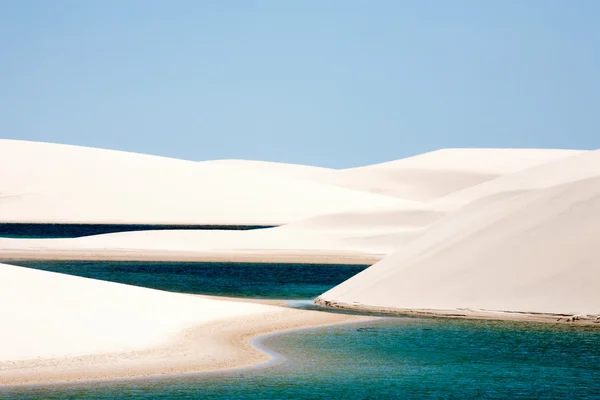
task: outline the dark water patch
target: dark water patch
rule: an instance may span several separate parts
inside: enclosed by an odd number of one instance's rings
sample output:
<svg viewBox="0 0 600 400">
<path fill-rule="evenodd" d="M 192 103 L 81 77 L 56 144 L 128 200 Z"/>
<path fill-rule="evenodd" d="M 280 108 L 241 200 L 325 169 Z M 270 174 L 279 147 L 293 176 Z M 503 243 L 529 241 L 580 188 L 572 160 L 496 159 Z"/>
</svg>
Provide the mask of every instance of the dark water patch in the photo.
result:
<svg viewBox="0 0 600 400">
<path fill-rule="evenodd" d="M 599 329 L 544 324 L 417 318 L 392 318 L 380 321 L 315 329 L 267 337 L 261 344 L 285 357 L 285 361 L 260 368 L 236 370 L 231 372 L 166 378 L 56 386 L 43 386 L 4 392 L 19 399 L 112 399 L 133 397 L 143 399 L 183 399 L 187 398 L 212 399 L 466 399 L 600 399 L 600 333 Z"/>
<path fill-rule="evenodd" d="M 310 299 L 319 295 L 365 269 L 368 266 L 346 265 L 234 263 L 151 262 L 89 261 L 9 261 L 5 263 L 54 272 L 175 292 L 255 298 L 290 299 Z"/>
<path fill-rule="evenodd" d="M 56 224 L 34 223 L 0 223 L 0 237 L 11 238 L 72 238 L 102 234 L 135 231 L 158 230 L 249 230 L 271 228 L 275 226 L 259 225 L 159 225 L 137 224 Z"/>
</svg>

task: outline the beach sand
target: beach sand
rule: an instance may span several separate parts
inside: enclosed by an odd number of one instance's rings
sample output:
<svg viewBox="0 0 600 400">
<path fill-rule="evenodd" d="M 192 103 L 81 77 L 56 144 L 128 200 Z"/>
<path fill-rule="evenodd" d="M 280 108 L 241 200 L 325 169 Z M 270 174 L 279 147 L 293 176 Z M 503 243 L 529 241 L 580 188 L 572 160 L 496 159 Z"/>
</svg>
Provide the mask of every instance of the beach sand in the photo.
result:
<svg viewBox="0 0 600 400">
<path fill-rule="evenodd" d="M 60 383 L 96 380 L 137 378 L 205 372 L 252 366 L 269 361 L 272 357 L 251 345 L 252 339 L 265 334 L 335 324 L 357 322 L 373 318 L 312 311 L 278 308 L 261 315 L 237 318 L 201 325 L 187 329 L 174 337 L 167 344 L 138 351 L 100 354 L 75 357 L 62 357 L 15 361 L 0 361 L 0 386 L 25 385 L 51 383 Z"/>
<path fill-rule="evenodd" d="M 224 298 L 173 293 L 77 277 L 4 264 L 0 264 L 0 320 L 2 324 L 0 331 L 0 385 L 7 385 L 78 381 L 96 379 L 126 378 L 209 371 L 253 365 L 269 360 L 269 356 L 253 347 L 250 342 L 252 338 L 267 333 L 345 322 L 360 321 L 362 317 L 276 307 L 272 301 L 234 301 Z"/>
<path fill-rule="evenodd" d="M 599 235 L 600 219 L 600 150 L 573 156 L 500 178 L 466 190 L 469 195 L 478 198 L 429 226 L 422 234 L 376 264 L 320 296 L 316 302 L 338 307 L 367 310 L 378 309 L 401 313 L 422 311 L 428 314 L 496 317 L 515 318 L 577 319 L 597 322 L 600 315 L 600 269 L 597 264 L 600 257 Z"/>
</svg>

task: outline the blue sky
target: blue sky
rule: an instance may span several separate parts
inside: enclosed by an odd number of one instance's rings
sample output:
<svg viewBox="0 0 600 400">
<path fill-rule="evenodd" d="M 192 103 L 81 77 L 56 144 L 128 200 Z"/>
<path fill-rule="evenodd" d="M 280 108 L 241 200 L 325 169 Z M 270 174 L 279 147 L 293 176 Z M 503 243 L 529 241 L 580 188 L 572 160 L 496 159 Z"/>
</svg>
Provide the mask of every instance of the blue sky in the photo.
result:
<svg viewBox="0 0 600 400">
<path fill-rule="evenodd" d="M 196 160 L 226 158 L 260 159 L 336 167 L 347 167 L 390 160 L 445 147 L 493 147 L 600 148 L 600 0 L 383 1 L 321 0 L 290 1 L 214 0 L 195 1 L 129 0 L 7 0 L 0 3 L 0 137 L 55 142 L 125 150 Z"/>
</svg>

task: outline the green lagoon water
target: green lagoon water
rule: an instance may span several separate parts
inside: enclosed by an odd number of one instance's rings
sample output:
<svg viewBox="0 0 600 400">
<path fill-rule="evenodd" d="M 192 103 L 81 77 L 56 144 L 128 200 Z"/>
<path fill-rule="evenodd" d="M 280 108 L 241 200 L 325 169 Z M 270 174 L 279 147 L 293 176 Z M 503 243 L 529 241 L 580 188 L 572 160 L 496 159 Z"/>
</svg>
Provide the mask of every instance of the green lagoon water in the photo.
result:
<svg viewBox="0 0 600 400">
<path fill-rule="evenodd" d="M 0 389 L 0 398 L 17 399 L 115 399 L 128 398 L 151 399 L 389 399 L 600 399 L 600 327 L 430 318 L 398 317 L 366 322 L 286 333 L 261 338 L 256 345 L 276 355 L 275 361 L 262 366 L 226 372 L 161 378 Z M 351 266 L 291 266 L 260 264 L 131 263 L 16 262 L 38 268 L 179 291 L 203 292 L 210 281 L 224 291 L 216 294 L 281 298 L 309 298 L 364 268 Z M 321 282 L 327 277 L 329 284 Z"/>
</svg>

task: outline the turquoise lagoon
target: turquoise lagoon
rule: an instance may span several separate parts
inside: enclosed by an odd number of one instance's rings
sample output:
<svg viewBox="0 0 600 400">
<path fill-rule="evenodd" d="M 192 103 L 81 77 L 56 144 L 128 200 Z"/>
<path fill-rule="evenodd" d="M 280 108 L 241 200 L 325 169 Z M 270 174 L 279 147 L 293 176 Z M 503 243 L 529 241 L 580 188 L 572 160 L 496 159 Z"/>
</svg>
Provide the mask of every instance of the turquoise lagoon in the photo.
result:
<svg viewBox="0 0 600 400">
<path fill-rule="evenodd" d="M 395 317 L 352 324 L 278 334 L 260 338 L 255 344 L 277 356 L 274 361 L 261 366 L 227 372 L 160 378 L 0 389 L 0 398 L 21 399 L 118 399 L 122 398 L 163 399 L 377 399 L 600 399 L 600 327 L 437 318 Z M 214 294 L 280 298 L 310 298 L 363 269 L 355 266 L 294 266 L 259 264 L 205 265 L 190 263 L 124 263 L 14 262 L 20 265 L 178 291 L 203 292 L 209 280 L 222 291 Z"/>
<path fill-rule="evenodd" d="M 600 329 L 562 325 L 399 317 L 378 321 L 293 332 L 266 337 L 258 344 L 279 356 L 275 361 L 263 366 L 229 372 L 156 379 L 32 387 L 3 392 L 7 398 L 32 399 L 111 399 L 128 398 L 151 399 L 323 399 L 559 399 L 600 399 Z"/>
<path fill-rule="evenodd" d="M 366 268 L 368 266 L 345 265 L 277 264 L 243 263 L 210 263 L 164 262 L 80 261 L 16 261 L 4 260 L 5 263 L 90 278 L 164 290 L 176 292 L 241 297 L 281 299 L 309 299 L 317 296 L 342 282 Z"/>
</svg>

